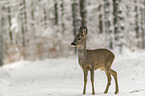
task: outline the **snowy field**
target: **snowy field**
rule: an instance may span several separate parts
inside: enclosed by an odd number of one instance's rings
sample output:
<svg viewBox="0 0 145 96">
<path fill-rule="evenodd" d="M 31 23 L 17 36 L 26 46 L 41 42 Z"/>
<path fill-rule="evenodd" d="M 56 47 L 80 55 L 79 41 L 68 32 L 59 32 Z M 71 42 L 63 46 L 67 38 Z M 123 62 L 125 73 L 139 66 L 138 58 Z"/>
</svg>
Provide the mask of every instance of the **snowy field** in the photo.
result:
<svg viewBox="0 0 145 96">
<path fill-rule="evenodd" d="M 83 74 L 82 70 L 78 64 L 77 59 L 77 57 L 71 57 L 73 58 L 68 57 L 70 58 L 58 59 L 51 59 L 35 61 L 31 62 L 32 61 L 22 61 L 16 62 L 12 64 L 6 65 L 0 68 L 0 96 L 91 96 L 91 84 L 89 74 L 88 79 L 87 90 L 86 95 L 82 95 L 83 83 Z M 112 69 L 116 70 L 118 74 L 119 86 L 119 94 L 116 95 L 119 96 L 145 96 L 145 52 L 131 53 L 126 52 L 128 53 L 121 56 L 117 56 L 112 66 Z M 104 71 L 96 70 L 95 73 L 95 86 L 96 96 L 117 96 L 113 93 L 115 92 L 114 78 L 112 78 L 112 82 L 107 95 L 103 93 L 106 87 L 107 81 Z"/>
</svg>

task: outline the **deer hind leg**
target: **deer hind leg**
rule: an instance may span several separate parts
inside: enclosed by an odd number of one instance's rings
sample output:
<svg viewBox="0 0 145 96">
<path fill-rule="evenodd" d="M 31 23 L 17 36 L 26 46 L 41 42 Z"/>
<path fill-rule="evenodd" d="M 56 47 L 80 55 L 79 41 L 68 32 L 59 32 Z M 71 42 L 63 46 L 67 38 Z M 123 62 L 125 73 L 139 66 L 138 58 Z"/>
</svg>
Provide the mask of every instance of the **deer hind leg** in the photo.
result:
<svg viewBox="0 0 145 96">
<path fill-rule="evenodd" d="M 110 71 L 108 71 L 106 70 L 105 72 L 107 76 L 108 82 L 105 90 L 104 93 L 107 93 L 110 85 L 111 85 L 111 76 Z"/>
<path fill-rule="evenodd" d="M 94 69 L 91 69 L 90 71 L 91 75 L 91 79 L 92 87 L 92 95 L 95 95 L 94 86 Z"/>
<path fill-rule="evenodd" d="M 84 87 L 83 94 L 87 93 L 86 92 L 86 87 L 87 81 L 88 71 L 87 70 L 83 70 L 84 74 Z"/>
<path fill-rule="evenodd" d="M 115 80 L 116 89 L 115 93 L 116 95 L 119 91 L 118 83 L 117 78 L 117 72 L 111 69 L 111 73 L 113 76 Z"/>
</svg>

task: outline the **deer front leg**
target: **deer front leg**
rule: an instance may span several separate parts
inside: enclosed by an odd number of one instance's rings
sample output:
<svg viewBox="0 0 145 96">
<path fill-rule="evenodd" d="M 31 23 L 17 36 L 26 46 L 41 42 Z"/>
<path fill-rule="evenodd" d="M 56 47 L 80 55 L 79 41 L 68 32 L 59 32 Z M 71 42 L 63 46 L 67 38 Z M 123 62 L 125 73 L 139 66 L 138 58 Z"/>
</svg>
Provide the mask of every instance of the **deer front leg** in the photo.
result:
<svg viewBox="0 0 145 96">
<path fill-rule="evenodd" d="M 87 93 L 86 92 L 86 88 L 87 80 L 88 71 L 87 70 L 83 70 L 84 72 L 84 87 L 83 94 Z"/>
<path fill-rule="evenodd" d="M 91 75 L 91 79 L 92 87 L 92 95 L 95 95 L 94 86 L 94 69 L 91 69 L 90 71 Z"/>
</svg>

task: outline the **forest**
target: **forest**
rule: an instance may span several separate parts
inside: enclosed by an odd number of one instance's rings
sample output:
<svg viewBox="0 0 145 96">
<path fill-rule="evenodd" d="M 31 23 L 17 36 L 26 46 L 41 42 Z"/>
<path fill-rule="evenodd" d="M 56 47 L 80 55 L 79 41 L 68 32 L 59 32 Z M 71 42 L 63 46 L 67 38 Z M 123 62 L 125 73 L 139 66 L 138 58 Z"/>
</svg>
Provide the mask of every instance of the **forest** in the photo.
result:
<svg viewBox="0 0 145 96">
<path fill-rule="evenodd" d="M 145 96 L 145 0 L 0 0 L 0 96 L 95 96 Z M 79 40 L 83 39 L 83 48 L 75 48 L 71 45 L 77 45 L 73 41 Z M 74 40 L 78 32 L 80 36 L 78 39 Z M 99 51 L 96 50 L 90 51 L 84 49 L 98 49 Z M 83 30 L 80 30 L 84 33 L 79 32 L 81 25 Z M 98 68 L 102 70 L 93 70 Z M 88 77 L 88 84 L 87 81 L 87 75 Z M 105 50 L 100 48 L 106 48 Z M 83 89 L 83 84 L 84 86 L 84 92 Z"/>
<path fill-rule="evenodd" d="M 145 49 L 145 0 L 0 0 L 0 50 L 0 63 L 1 65 L 17 61 L 24 59 L 25 60 L 32 60 L 50 58 L 60 58 L 73 56 L 76 52 L 76 49 L 72 48 L 71 43 L 78 32 L 80 26 L 86 26 L 88 29 L 87 44 L 87 48 L 107 48 L 116 51 L 121 54 L 124 52 L 123 49 L 126 48 L 132 51 L 143 50 Z"/>
</svg>

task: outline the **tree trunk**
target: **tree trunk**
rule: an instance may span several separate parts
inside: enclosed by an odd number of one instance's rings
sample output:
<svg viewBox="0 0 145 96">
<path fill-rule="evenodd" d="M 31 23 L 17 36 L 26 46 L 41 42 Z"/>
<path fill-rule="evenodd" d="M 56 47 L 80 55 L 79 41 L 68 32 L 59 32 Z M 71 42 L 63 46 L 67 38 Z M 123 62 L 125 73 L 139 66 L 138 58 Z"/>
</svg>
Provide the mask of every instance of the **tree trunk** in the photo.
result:
<svg viewBox="0 0 145 96">
<path fill-rule="evenodd" d="M 8 9 L 8 16 L 9 28 L 9 33 L 10 41 L 12 44 L 13 37 L 11 29 L 11 24 L 12 26 L 11 19 L 11 8 L 10 7 L 6 8 Z"/>
<path fill-rule="evenodd" d="M 26 36 L 27 38 L 26 34 L 28 30 L 27 27 L 27 19 L 26 6 L 26 1 L 24 0 L 22 0 L 21 4 L 20 2 L 20 6 L 22 9 L 20 11 L 20 17 L 21 25 L 22 39 L 22 47 L 21 51 L 22 49 L 22 54 L 25 59 L 26 51 L 25 53 L 26 49 L 25 51 L 26 45 L 26 40 L 27 42 Z"/>
<path fill-rule="evenodd" d="M 103 33 L 103 18 L 102 7 L 103 7 L 101 3 L 98 9 L 99 13 L 100 11 L 99 18 L 99 33 Z"/>
<path fill-rule="evenodd" d="M 105 26 L 104 30 L 105 28 L 106 40 L 106 47 L 112 49 L 114 48 L 114 38 L 113 35 L 114 37 L 113 31 L 114 33 L 113 26 L 113 22 L 111 21 L 113 21 L 111 17 L 112 17 L 112 4 L 111 6 L 112 2 L 111 0 L 104 0 L 104 26 L 105 24 L 104 28 Z"/>
<path fill-rule="evenodd" d="M 3 50 L 4 52 L 3 47 L 3 39 L 4 25 L 4 21 L 5 21 L 3 16 L 4 15 L 0 16 L 0 22 L 1 20 L 0 25 L 0 30 L 1 28 L 0 33 L 0 66 L 4 65 L 3 64 L 3 52 L 4 54 Z"/>
<path fill-rule="evenodd" d="M 124 31 L 123 32 L 124 28 L 123 19 L 124 19 L 122 14 L 122 10 L 120 6 L 120 4 L 121 0 L 113 0 L 113 12 L 114 18 L 113 23 L 114 21 L 114 26 L 115 40 L 115 46 L 118 50 L 119 53 L 122 53 L 122 49 L 124 44 L 123 38 L 124 40 L 124 33 L 123 35 Z"/>
<path fill-rule="evenodd" d="M 32 27 L 31 28 L 33 32 L 35 32 L 34 23 L 35 19 L 34 14 L 34 2 L 32 0 L 31 4 L 31 8 L 32 6 L 31 11 L 31 17 L 32 21 L 31 25 Z"/>
<path fill-rule="evenodd" d="M 142 34 L 141 30 L 142 32 L 141 27 L 141 16 L 140 7 L 138 6 L 139 2 L 138 0 L 135 0 L 135 5 L 136 3 L 135 7 L 136 17 L 136 26 L 135 31 L 136 29 L 136 39 L 137 47 L 140 48 L 141 48 L 141 44 L 142 46 L 141 41 Z"/>
<path fill-rule="evenodd" d="M 143 25 L 142 24 L 143 27 L 143 48 L 145 48 L 145 0 L 143 0 L 144 10 L 143 8 L 143 13 L 142 17 L 143 15 L 143 21 L 142 19 Z"/>
<path fill-rule="evenodd" d="M 142 45 L 141 43 L 142 46 L 141 46 L 144 50 L 145 46 L 145 0 L 140 0 L 140 3 L 143 7 L 140 8 L 140 14 L 141 12 L 140 16 L 141 15 L 140 21 L 141 21 L 140 25 L 141 23 L 141 28 L 142 34 L 141 35 L 141 39 L 142 43 L 141 41 Z"/>
<path fill-rule="evenodd" d="M 55 1 L 54 8 L 55 20 L 55 25 L 58 25 L 58 6 L 57 1 Z"/>
<path fill-rule="evenodd" d="M 144 29 L 145 24 L 143 23 L 145 23 L 144 18 L 145 17 L 144 12 L 145 10 L 141 9 L 140 12 L 141 10 L 141 33 L 142 31 L 141 37 L 141 41 L 142 45 L 141 43 L 141 48 L 145 48 L 145 37 L 144 39 L 145 35 L 145 27 Z"/>
<path fill-rule="evenodd" d="M 74 39 L 79 29 L 80 25 L 80 21 L 79 17 L 80 17 L 79 13 L 79 9 L 78 2 L 75 0 L 74 0 L 72 4 L 72 11 L 73 25 L 73 31 Z M 77 53 L 77 49 L 76 47 L 74 52 Z"/>
<path fill-rule="evenodd" d="M 24 21 L 25 25 L 25 27 L 26 29 L 25 28 L 26 32 L 28 31 L 27 26 L 27 17 L 26 6 L 26 2 L 27 1 L 23 0 L 24 12 L 24 19 L 25 23 Z"/>
<path fill-rule="evenodd" d="M 47 19 L 47 14 L 45 6 L 44 7 L 44 28 L 47 28 L 47 23 L 48 17 Z"/>
<path fill-rule="evenodd" d="M 87 21 L 86 20 L 87 11 L 86 8 L 86 0 L 80 0 L 80 10 L 81 22 L 81 26 L 86 26 Z"/>
<path fill-rule="evenodd" d="M 64 15 L 64 1 L 62 0 L 60 5 L 61 9 L 61 20 L 62 30 L 62 34 L 64 34 L 65 30 Z"/>
</svg>

